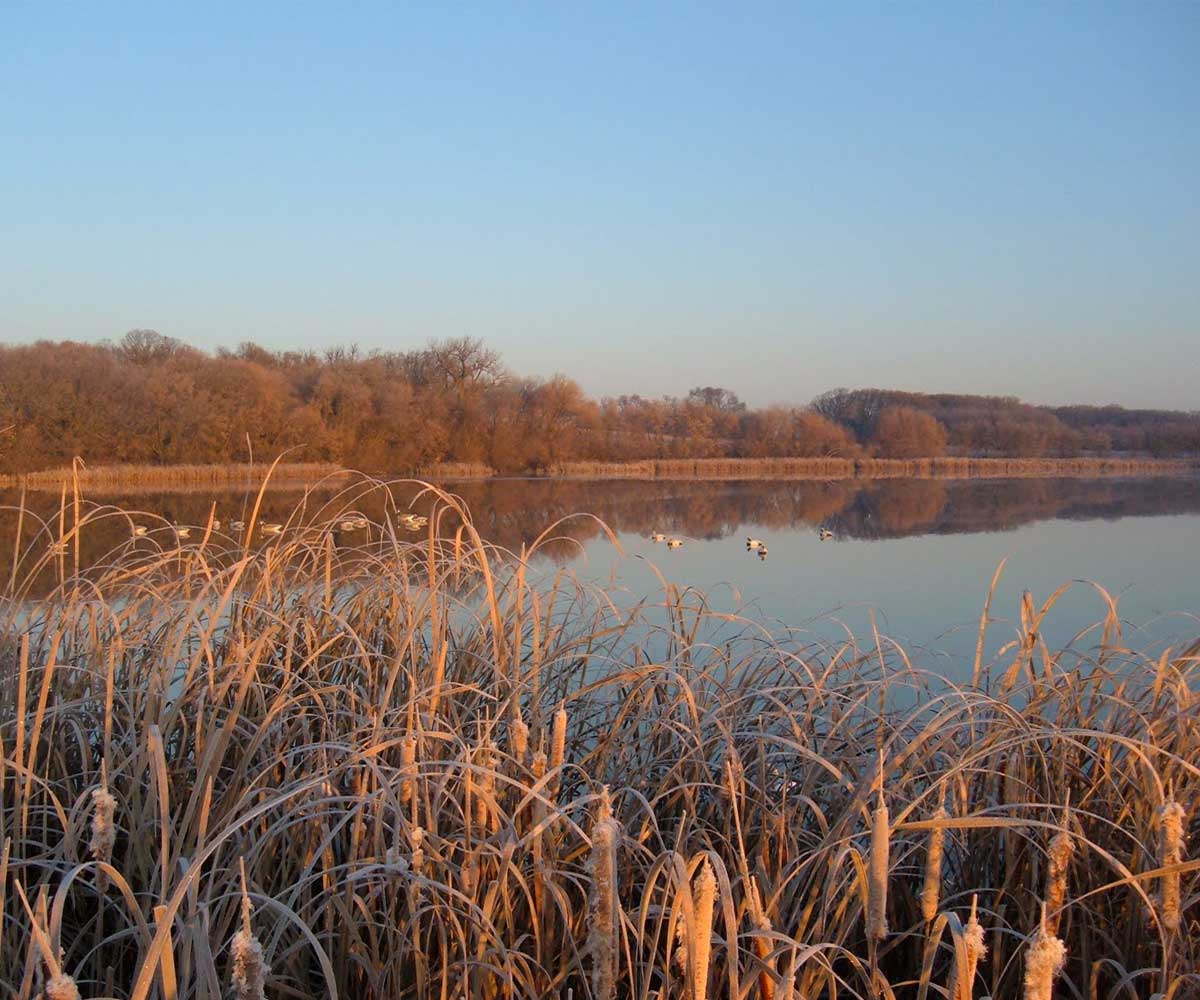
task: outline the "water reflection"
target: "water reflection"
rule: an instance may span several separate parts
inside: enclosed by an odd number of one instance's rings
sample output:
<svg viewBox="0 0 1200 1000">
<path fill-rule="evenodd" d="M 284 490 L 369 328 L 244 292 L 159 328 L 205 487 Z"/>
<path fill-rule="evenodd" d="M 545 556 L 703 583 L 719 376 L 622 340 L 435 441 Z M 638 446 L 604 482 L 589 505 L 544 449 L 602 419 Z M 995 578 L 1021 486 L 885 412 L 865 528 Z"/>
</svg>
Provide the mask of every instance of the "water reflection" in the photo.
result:
<svg viewBox="0 0 1200 1000">
<path fill-rule="evenodd" d="M 448 485 L 465 502 L 482 537 L 515 552 L 563 518 L 540 552 L 561 562 L 575 558 L 583 544 L 602 535 L 603 528 L 591 518 L 569 518 L 572 514 L 592 513 L 618 533 L 647 535 L 656 530 L 707 541 L 725 538 L 751 528 L 763 531 L 829 530 L 836 538 L 882 539 L 921 535 L 1003 531 L 1050 519 L 1076 520 L 1200 512 L 1200 480 L 1184 477 L 1147 479 L 926 480 L 738 482 L 671 481 L 497 480 L 464 482 Z M 89 502 L 133 512 L 132 523 L 147 529 L 144 544 L 170 548 L 176 539 L 171 525 L 193 526 L 192 542 L 214 509 L 223 533 L 233 538 L 232 523 L 249 520 L 255 499 L 254 493 L 172 492 L 110 497 Z M 307 494 L 290 488 L 266 493 L 258 514 L 258 522 L 311 522 L 359 510 L 375 530 L 388 518 L 394 525 L 416 497 L 412 510 L 428 516 L 434 503 L 411 483 L 392 486 L 390 501 L 383 491 L 356 486 Z M 6 555 L 27 548 L 41 533 L 43 543 L 58 535 L 60 523 L 72 524 L 73 510 L 60 511 L 59 497 L 30 494 L 17 540 L 17 495 L 0 493 L 0 543 Z M 116 515 L 95 520 L 80 541 L 80 565 L 90 565 L 131 537 L 131 520 Z M 358 544 L 368 533 L 350 530 L 334 536 L 339 544 Z M 442 528 L 452 532 L 458 521 L 449 517 Z"/>
</svg>

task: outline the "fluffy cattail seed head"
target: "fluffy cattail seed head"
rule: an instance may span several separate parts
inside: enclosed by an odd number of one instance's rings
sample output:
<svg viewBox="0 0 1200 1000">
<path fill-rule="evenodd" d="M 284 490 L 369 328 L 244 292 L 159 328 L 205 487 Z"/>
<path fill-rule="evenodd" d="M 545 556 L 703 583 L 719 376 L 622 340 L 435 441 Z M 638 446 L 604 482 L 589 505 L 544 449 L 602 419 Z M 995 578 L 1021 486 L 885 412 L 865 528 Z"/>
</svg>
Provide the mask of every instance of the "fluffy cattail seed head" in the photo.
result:
<svg viewBox="0 0 1200 1000">
<path fill-rule="evenodd" d="M 65 973 L 60 973 L 47 980 L 42 996 L 47 1000 L 80 1000 L 81 996 L 73 978 Z"/>
<path fill-rule="evenodd" d="M 116 834 L 114 819 L 116 806 L 116 799 L 109 791 L 105 783 L 92 791 L 91 838 L 89 848 L 92 857 L 98 862 L 111 863 L 112 853 L 115 844 Z M 108 887 L 108 876 L 101 871 L 97 876 L 97 885 L 102 892 Z"/>
<path fill-rule="evenodd" d="M 971 1000 L 978 964 L 986 955 L 986 947 L 983 928 L 978 920 L 976 911 L 977 897 L 973 897 L 970 916 L 963 933 L 964 953 L 963 967 L 956 976 L 955 985 L 951 1000 Z"/>
<path fill-rule="evenodd" d="M 1053 983 L 1065 965 L 1066 955 L 1065 945 L 1059 938 L 1048 932 L 1044 922 L 1032 940 L 1027 956 L 1024 980 L 1024 1000 L 1053 1000 Z"/>
</svg>

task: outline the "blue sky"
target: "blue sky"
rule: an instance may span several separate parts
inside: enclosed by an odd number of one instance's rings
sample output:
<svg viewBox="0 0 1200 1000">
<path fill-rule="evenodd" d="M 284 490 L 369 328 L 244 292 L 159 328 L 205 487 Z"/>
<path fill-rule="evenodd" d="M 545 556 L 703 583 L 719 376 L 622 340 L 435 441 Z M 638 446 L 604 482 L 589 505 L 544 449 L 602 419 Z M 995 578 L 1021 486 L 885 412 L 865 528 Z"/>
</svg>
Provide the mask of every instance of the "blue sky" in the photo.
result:
<svg viewBox="0 0 1200 1000">
<path fill-rule="evenodd" d="M 571 373 L 591 392 L 683 393 L 694 384 L 724 384 L 755 403 L 803 401 L 834 384 L 993 392 L 1044 400 L 1200 407 L 1200 3 L 581 4 L 62 4 L 5 0 L 0 9 L 0 340 L 101 339 L 146 326 L 208 348 L 252 339 L 272 348 L 358 345 L 405 349 L 448 334 L 481 336 L 523 374 Z"/>
</svg>

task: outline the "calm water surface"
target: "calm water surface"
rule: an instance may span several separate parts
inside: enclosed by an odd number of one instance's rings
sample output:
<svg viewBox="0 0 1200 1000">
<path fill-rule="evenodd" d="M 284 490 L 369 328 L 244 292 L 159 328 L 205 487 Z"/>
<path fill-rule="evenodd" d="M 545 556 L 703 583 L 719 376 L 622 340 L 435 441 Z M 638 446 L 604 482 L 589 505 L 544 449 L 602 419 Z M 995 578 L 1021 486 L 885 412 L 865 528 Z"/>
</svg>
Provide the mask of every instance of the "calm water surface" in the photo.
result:
<svg viewBox="0 0 1200 1000">
<path fill-rule="evenodd" d="M 621 589 L 630 601 L 661 592 L 654 567 L 672 582 L 704 589 L 717 610 L 746 612 L 828 635 L 832 617 L 869 637 L 872 617 L 880 631 L 932 656 L 934 649 L 957 661 L 973 652 L 979 617 L 991 578 L 1001 560 L 1008 560 L 993 602 L 991 648 L 1011 637 L 1023 590 L 1040 602 L 1066 580 L 1095 581 L 1117 599 L 1128 643 L 1139 648 L 1194 640 L 1200 628 L 1200 478 L 1161 479 L 770 482 L 496 480 L 454 484 L 484 537 L 516 551 L 554 521 L 578 512 L 593 512 L 615 531 L 622 555 L 592 519 L 568 519 L 543 551 L 543 567 L 567 565 L 579 575 Z M 204 524 L 213 502 L 224 519 L 243 517 L 253 496 L 188 492 L 115 495 L 101 502 L 154 513 L 169 522 Z M 1080 582 L 1058 601 L 1044 631 L 1051 644 L 1062 643 L 1105 616 L 1106 602 L 1092 587 Z M 115 520 L 84 540 L 94 559 L 128 539 L 128 523 Z M 300 498 L 296 491 L 269 493 L 260 520 L 284 520 Z M 15 519 L 9 510 L 0 514 L 0 543 L 13 552 Z M 355 505 L 375 521 L 384 515 L 382 498 L 362 496 Z M 671 552 L 647 537 L 655 530 L 683 538 L 684 546 Z M 746 552 L 746 535 L 763 539 L 770 549 L 766 560 Z M 57 511 L 57 498 L 43 498 L 40 512 L 49 517 Z M 1080 646 L 1094 645 L 1099 636 L 1084 636 Z M 26 523 L 24 545 L 37 528 Z M 0 494 L 0 503 L 14 504 L 15 496 Z M 820 529 L 832 531 L 833 539 L 821 541 Z"/>
</svg>

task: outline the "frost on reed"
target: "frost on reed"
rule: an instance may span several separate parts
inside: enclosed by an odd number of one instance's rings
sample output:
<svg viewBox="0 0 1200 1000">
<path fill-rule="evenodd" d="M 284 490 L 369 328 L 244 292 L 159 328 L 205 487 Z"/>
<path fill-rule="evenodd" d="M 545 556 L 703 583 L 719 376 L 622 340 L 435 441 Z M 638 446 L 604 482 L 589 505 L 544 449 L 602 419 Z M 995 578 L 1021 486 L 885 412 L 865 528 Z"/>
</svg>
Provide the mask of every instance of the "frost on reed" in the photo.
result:
<svg viewBox="0 0 1200 1000">
<path fill-rule="evenodd" d="M 413 1000 L 706 995 L 751 998 L 910 996 L 953 982 L 953 1000 L 968 1000 L 976 976 L 998 997 L 1020 996 L 1029 942 L 1047 899 L 1047 935 L 1081 958 L 1063 970 L 1062 995 L 1185 995 L 1200 960 L 1200 862 L 1186 858 L 1187 807 L 1200 793 L 1200 644 L 1132 651 L 1113 602 L 1088 640 L 1044 652 L 990 633 L 977 679 L 952 678 L 888 642 L 787 630 L 711 609 L 703 593 L 669 587 L 645 602 L 571 577 L 543 558 L 576 522 L 561 523 L 522 554 L 485 543 L 453 496 L 394 484 L 394 509 L 421 509 L 438 528 L 416 542 L 403 533 L 334 548 L 328 526 L 387 497 L 366 482 L 334 501 L 309 501 L 271 541 L 130 538 L 142 516 L 64 499 L 52 522 L 0 509 L 0 538 L 20 559 L 0 577 L 0 992 L 29 999 L 61 968 L 89 995 L 145 1000 L 172 990 L 183 1000 L 239 989 L 253 997 L 267 976 L 281 995 Z M 48 546 L 74 532 L 113 538 L 111 555 L 79 579 Z M 1077 791 L 1064 841 L 1052 848 L 1043 817 L 1059 815 L 1069 787 Z M 253 935 L 240 908 L 239 859 L 257 891 Z M 944 841 L 922 805 L 955 790 Z M 886 804 L 858 784 L 887 751 Z M 82 860 L 105 861 L 120 892 L 99 892 Z M 949 948 L 941 935 L 972 896 L 979 908 Z M 62 959 L 53 967 L 28 943 L 39 933 Z M 1150 821 L 1152 867 L 1173 869 L 1142 885 Z M 1059 883 L 1071 916 L 1051 932 Z M 603 787 L 620 788 L 620 820 L 614 817 Z M 14 890 L 24 882 L 36 904 L 25 910 Z M 1147 889 L 1157 893 L 1157 921 L 1144 908 Z"/>
<path fill-rule="evenodd" d="M 1156 816 L 1159 828 L 1160 867 L 1179 865 L 1183 862 L 1185 812 L 1180 804 L 1171 797 L 1160 807 Z M 1178 871 L 1165 873 L 1161 880 L 1160 901 L 1163 924 L 1171 932 L 1179 931 L 1181 924 L 1181 877 Z"/>
</svg>

